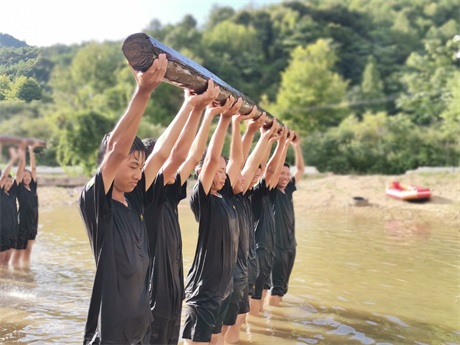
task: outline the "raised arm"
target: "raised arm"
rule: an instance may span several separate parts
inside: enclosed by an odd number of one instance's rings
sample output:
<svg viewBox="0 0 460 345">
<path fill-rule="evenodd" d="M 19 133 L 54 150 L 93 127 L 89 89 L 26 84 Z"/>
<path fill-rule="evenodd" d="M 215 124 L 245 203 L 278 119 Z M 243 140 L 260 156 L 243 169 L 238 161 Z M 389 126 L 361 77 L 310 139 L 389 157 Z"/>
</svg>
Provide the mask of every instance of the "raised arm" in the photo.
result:
<svg viewBox="0 0 460 345">
<path fill-rule="evenodd" d="M 219 105 L 213 106 L 210 103 L 207 107 L 201 124 L 198 132 L 195 137 L 191 146 L 187 157 L 184 163 L 180 167 L 178 172 L 180 176 L 183 185 L 187 179 L 200 161 L 203 155 L 208 137 L 210 129 L 211 124 L 215 116 L 227 110 L 230 106 L 230 102 L 227 103 L 225 108 Z M 214 99 L 217 98 L 219 91 L 215 95 Z"/>
<path fill-rule="evenodd" d="M 0 188 L 3 188 L 6 182 L 8 176 L 13 166 L 17 160 L 19 156 L 18 155 L 17 149 L 13 147 L 9 147 L 9 153 L 10 157 L 9 161 L 2 172 L 1 176 L 0 177 Z"/>
<path fill-rule="evenodd" d="M 232 117 L 232 135 L 231 140 L 229 160 L 227 166 L 226 172 L 230 181 L 232 188 L 238 180 L 243 166 L 245 157 L 243 155 L 243 144 L 241 136 L 241 130 L 240 128 L 241 122 L 250 118 L 254 115 L 256 109 L 254 108 L 248 115 L 244 115 L 240 114 Z M 243 100 L 240 98 L 237 103 L 238 111 L 241 106 Z"/>
<path fill-rule="evenodd" d="M 192 94 L 188 89 L 184 90 L 185 99 L 192 108 L 191 113 L 185 125 L 182 129 L 179 137 L 173 148 L 171 153 L 162 168 L 163 168 L 164 181 L 165 185 L 172 180 L 172 179 L 177 173 L 179 167 L 183 164 L 186 159 L 195 136 L 198 125 L 203 111 L 208 104 L 215 100 L 219 93 L 220 89 L 218 86 L 214 86 L 214 81 L 210 79 L 207 90 L 203 93 L 198 95 L 196 94 Z"/>
<path fill-rule="evenodd" d="M 272 178 L 273 186 L 273 188 L 277 186 L 281 172 L 282 168 L 284 165 L 285 160 L 289 145 L 292 140 L 293 132 L 288 130 L 287 131 L 287 135 L 285 140 L 281 144 L 283 145 L 282 150 L 282 152 L 279 159 L 278 164 Z"/>
<path fill-rule="evenodd" d="M 256 145 L 247 159 L 245 164 L 242 170 L 242 174 L 244 179 L 243 193 L 245 193 L 249 188 L 252 182 L 252 180 L 258 168 L 262 163 L 270 145 L 269 142 L 270 138 L 273 134 L 274 130 L 277 126 L 273 126 L 270 128 L 263 128 L 263 117 L 259 124 L 261 133 L 260 137 Z M 273 120 L 276 121 L 276 119 Z"/>
<path fill-rule="evenodd" d="M 243 143 L 243 155 L 245 159 L 247 158 L 252 144 L 255 133 L 260 129 L 266 117 L 266 113 L 264 111 L 261 116 L 260 116 L 256 119 L 252 118 L 248 121 L 245 132 L 242 139 Z M 256 111 L 256 107 L 254 107 L 251 113 Z"/>
<path fill-rule="evenodd" d="M 26 144 L 22 145 L 18 148 L 19 164 L 17 169 L 16 178 L 15 180 L 18 185 L 23 179 L 25 167 L 26 163 L 25 164 L 26 159 L 25 154 L 25 145 Z"/>
<path fill-rule="evenodd" d="M 299 182 L 303 175 L 305 170 L 305 166 L 301 146 L 300 138 L 298 134 L 294 132 L 294 134 L 295 138 L 291 141 L 291 145 L 292 145 L 295 151 L 295 170 L 294 175 L 296 185 Z"/>
<path fill-rule="evenodd" d="M 29 151 L 29 156 L 31 173 L 32 179 L 35 181 L 37 181 L 37 175 L 36 162 L 35 158 L 34 149 L 36 145 L 32 145 L 28 147 Z"/>
<path fill-rule="evenodd" d="M 162 82 L 167 66 L 166 54 L 160 54 L 149 69 L 145 72 L 137 72 L 130 66 L 132 72 L 135 78 L 137 85 L 129 105 L 124 115 L 122 116 L 109 136 L 105 155 L 100 167 L 104 183 L 105 193 L 108 192 L 123 160 L 129 155 L 130 150 L 138 129 L 138 127 L 153 90 Z"/>
<path fill-rule="evenodd" d="M 277 184 L 276 173 L 281 156 L 283 152 L 284 146 L 287 136 L 287 127 L 282 127 L 282 133 L 280 137 L 277 141 L 277 146 L 265 169 L 264 176 L 267 186 L 271 189 L 275 188 Z"/>
<path fill-rule="evenodd" d="M 226 105 L 231 104 L 233 105 L 226 111 L 221 114 L 217 127 L 211 138 L 209 146 L 198 178 L 201 182 L 206 194 L 209 194 L 213 182 L 214 176 L 219 166 L 223 146 L 225 139 L 225 135 L 233 114 L 236 114 L 237 109 L 235 109 L 234 103 L 234 99 L 231 95 L 226 101 Z"/>
</svg>

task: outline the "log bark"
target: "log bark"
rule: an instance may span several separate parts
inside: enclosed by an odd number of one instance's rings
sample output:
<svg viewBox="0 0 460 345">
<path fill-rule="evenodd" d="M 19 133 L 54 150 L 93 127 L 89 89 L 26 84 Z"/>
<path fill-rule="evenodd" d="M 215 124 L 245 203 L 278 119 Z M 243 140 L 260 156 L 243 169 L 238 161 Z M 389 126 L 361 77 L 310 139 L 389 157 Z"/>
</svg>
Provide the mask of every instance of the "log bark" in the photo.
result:
<svg viewBox="0 0 460 345">
<path fill-rule="evenodd" d="M 46 147 L 46 142 L 47 141 L 38 139 L 21 137 L 19 136 L 14 136 L 0 135 L 0 144 L 20 145 L 24 143 L 28 146 L 31 145 Z"/>
<path fill-rule="evenodd" d="M 248 97 L 225 82 L 202 66 L 171 48 L 144 33 L 135 33 L 126 38 L 122 46 L 122 51 L 128 61 L 135 70 L 140 71 L 146 71 L 152 64 L 159 54 L 167 54 L 168 65 L 164 81 L 182 88 L 186 88 L 198 94 L 204 92 L 207 87 L 208 80 L 213 78 L 215 85 L 220 86 L 220 93 L 217 99 L 222 105 L 231 94 L 236 99 L 241 97 L 243 101 L 240 111 L 243 114 L 249 114 L 255 105 L 257 108 L 254 118 L 258 118 L 265 111 L 267 116 L 264 124 L 268 127 L 272 125 L 274 116 L 265 110 L 255 104 L 255 102 Z M 282 127 L 284 125 L 278 120 L 278 122 Z"/>
</svg>

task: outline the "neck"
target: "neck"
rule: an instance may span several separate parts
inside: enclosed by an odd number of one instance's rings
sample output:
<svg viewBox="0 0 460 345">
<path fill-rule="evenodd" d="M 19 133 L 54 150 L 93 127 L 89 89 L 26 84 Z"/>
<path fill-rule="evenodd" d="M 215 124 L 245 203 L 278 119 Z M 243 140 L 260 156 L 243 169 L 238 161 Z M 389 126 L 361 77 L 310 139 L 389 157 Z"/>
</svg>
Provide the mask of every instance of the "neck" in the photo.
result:
<svg viewBox="0 0 460 345">
<path fill-rule="evenodd" d="M 112 199 L 117 201 L 125 205 L 127 205 L 127 202 L 125 198 L 125 193 L 117 190 L 116 189 L 115 187 L 112 192 Z"/>
</svg>

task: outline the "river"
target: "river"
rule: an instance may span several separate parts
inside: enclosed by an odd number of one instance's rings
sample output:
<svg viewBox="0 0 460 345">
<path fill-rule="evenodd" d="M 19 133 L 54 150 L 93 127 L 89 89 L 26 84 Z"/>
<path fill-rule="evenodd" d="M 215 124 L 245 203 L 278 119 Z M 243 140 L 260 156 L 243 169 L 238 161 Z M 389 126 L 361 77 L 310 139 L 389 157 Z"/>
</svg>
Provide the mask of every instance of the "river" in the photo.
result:
<svg viewBox="0 0 460 345">
<path fill-rule="evenodd" d="M 369 344 L 388 345 L 392 344 L 445 345 L 460 344 L 460 243 L 458 230 L 436 222 L 417 223 L 404 220 L 378 220 L 352 215 L 322 213 L 308 214 L 297 212 L 297 255 L 288 292 L 280 306 L 267 308 L 261 317 L 248 317 L 241 334 L 242 344 Z M 0 269 L 0 344 L 81 344 L 94 270 L 94 262 L 76 203 L 50 207 L 41 206 L 39 235 L 32 253 L 32 265 L 29 271 L 22 270 Z M 184 263 L 186 274 L 193 258 L 197 235 L 197 225 L 185 200 L 180 205 L 180 219 L 183 233 Z"/>
</svg>

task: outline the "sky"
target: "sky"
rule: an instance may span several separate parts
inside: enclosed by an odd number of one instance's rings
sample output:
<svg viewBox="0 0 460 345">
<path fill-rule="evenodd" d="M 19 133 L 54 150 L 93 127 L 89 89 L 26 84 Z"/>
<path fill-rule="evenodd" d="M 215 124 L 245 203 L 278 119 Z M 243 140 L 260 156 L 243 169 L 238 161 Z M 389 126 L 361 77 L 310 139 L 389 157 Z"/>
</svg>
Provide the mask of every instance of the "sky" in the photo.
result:
<svg viewBox="0 0 460 345">
<path fill-rule="evenodd" d="M 59 43 L 67 45 L 95 40 L 99 42 L 106 40 L 123 40 L 130 35 L 142 31 L 154 18 L 159 19 L 162 24 L 177 24 L 185 15 L 190 14 L 196 19 L 199 25 L 204 24 L 210 11 L 215 4 L 222 6 L 231 6 L 236 9 L 240 9 L 250 5 L 256 8 L 283 1 L 281 0 L 0 0 L 0 33 L 8 34 L 19 40 L 24 41 L 29 45 L 38 47 L 54 45 Z"/>
</svg>

